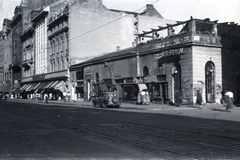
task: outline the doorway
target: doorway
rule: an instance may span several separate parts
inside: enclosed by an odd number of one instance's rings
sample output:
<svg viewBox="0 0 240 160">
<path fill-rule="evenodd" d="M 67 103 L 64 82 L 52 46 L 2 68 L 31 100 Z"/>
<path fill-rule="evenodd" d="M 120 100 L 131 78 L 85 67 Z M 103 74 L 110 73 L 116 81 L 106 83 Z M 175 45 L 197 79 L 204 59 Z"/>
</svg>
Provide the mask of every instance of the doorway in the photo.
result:
<svg viewBox="0 0 240 160">
<path fill-rule="evenodd" d="M 205 82 L 206 94 L 206 102 L 209 103 L 214 103 L 215 101 L 215 86 L 214 88 L 215 84 L 215 70 L 214 63 L 210 61 L 206 63 L 205 68 L 205 80 L 206 84 Z"/>
<path fill-rule="evenodd" d="M 172 89 L 173 87 L 172 91 L 172 95 L 174 95 L 173 97 L 174 103 L 179 101 L 179 99 L 181 95 L 181 67 L 179 63 L 175 63 L 172 68 L 172 74 L 173 84 Z"/>
</svg>

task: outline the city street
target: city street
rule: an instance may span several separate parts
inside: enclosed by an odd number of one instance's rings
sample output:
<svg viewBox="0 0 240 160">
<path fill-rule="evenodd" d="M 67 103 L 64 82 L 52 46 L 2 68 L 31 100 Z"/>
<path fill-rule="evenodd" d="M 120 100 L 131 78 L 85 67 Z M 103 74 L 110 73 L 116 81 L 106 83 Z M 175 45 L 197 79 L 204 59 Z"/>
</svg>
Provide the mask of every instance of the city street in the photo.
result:
<svg viewBox="0 0 240 160">
<path fill-rule="evenodd" d="M 0 100 L 0 141 L 0 159 L 239 159 L 240 155 L 240 136 L 239 122 L 216 119 L 206 119 L 180 115 L 155 112 L 139 112 L 139 109 L 132 108 L 128 110 L 123 107 L 111 109 L 94 108 L 84 104 L 76 106 L 76 105 L 60 103 L 39 103 L 35 101 L 26 101 Z M 201 110 L 189 108 L 189 113 L 200 112 L 205 113 L 206 109 Z M 215 110 L 215 114 L 226 114 L 231 115 L 231 113 L 223 113 Z"/>
</svg>

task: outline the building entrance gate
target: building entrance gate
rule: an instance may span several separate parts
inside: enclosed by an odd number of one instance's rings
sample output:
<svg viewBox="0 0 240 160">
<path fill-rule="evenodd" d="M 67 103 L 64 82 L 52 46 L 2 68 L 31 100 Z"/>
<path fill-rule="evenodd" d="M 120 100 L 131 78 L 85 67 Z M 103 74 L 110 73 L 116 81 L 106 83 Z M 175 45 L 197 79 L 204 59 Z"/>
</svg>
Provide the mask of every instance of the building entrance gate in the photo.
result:
<svg viewBox="0 0 240 160">
<path fill-rule="evenodd" d="M 205 70 L 205 80 L 206 84 L 205 82 L 206 92 L 206 102 L 209 103 L 214 103 L 215 101 L 215 93 L 214 95 L 215 91 L 214 93 L 215 89 L 214 87 L 215 85 L 215 68 L 213 62 L 210 62 L 210 61 L 206 63 Z"/>
</svg>

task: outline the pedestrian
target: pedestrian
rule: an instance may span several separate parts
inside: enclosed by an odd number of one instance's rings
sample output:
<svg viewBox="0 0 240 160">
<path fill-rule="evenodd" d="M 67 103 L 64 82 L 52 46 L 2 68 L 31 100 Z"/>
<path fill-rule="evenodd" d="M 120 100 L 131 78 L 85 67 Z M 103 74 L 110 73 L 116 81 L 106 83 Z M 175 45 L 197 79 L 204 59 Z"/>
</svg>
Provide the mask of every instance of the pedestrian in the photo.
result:
<svg viewBox="0 0 240 160">
<path fill-rule="evenodd" d="M 180 104 L 180 94 L 178 89 L 175 93 L 175 102 L 176 106 L 178 106 L 179 108 Z"/>
<path fill-rule="evenodd" d="M 64 90 L 63 95 L 64 102 L 66 102 L 66 94 L 67 96 L 66 91 L 65 92 Z"/>
<path fill-rule="evenodd" d="M 44 98 L 45 98 L 45 102 L 48 103 L 48 95 L 46 94 Z"/>
<path fill-rule="evenodd" d="M 49 100 L 52 100 L 52 93 L 50 93 L 49 96 Z"/>
<path fill-rule="evenodd" d="M 197 97 L 196 104 L 200 105 L 199 109 L 202 109 L 202 95 L 200 91 L 201 90 L 197 90 Z"/>
<path fill-rule="evenodd" d="M 145 95 L 146 100 L 145 104 L 150 104 L 150 96 L 148 90 L 146 90 Z"/>
<path fill-rule="evenodd" d="M 70 92 L 68 92 L 67 95 L 68 102 L 70 102 Z"/>
<path fill-rule="evenodd" d="M 224 97 L 226 104 L 226 110 L 227 112 L 231 112 L 231 110 L 234 106 L 234 102 L 233 93 L 230 91 L 226 91 L 225 95 L 225 99 Z"/>
<path fill-rule="evenodd" d="M 146 91 L 144 90 L 142 90 L 140 94 L 141 94 L 141 100 L 142 104 L 145 104 L 146 102 Z"/>
</svg>

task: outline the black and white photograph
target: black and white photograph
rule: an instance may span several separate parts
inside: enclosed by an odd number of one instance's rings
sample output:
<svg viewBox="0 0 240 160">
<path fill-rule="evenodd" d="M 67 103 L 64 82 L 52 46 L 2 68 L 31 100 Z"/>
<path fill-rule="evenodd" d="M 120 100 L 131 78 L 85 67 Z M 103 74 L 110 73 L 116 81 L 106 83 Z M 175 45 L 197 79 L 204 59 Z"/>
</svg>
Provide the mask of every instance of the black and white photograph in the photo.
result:
<svg viewBox="0 0 240 160">
<path fill-rule="evenodd" d="M 240 0 L 234 0 L 95 0 L 0 0 L 0 160 L 199 160 L 240 160 Z"/>
</svg>

